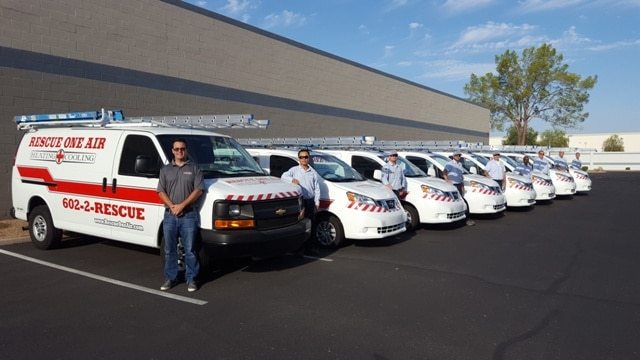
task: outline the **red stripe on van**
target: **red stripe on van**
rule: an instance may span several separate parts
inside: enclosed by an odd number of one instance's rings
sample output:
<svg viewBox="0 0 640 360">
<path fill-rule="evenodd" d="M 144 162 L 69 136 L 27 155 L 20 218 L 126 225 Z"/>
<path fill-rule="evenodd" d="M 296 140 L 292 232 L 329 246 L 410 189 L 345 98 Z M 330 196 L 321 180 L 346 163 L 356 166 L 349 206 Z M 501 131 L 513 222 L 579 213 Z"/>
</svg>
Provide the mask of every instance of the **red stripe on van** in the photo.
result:
<svg viewBox="0 0 640 360">
<path fill-rule="evenodd" d="M 81 196 L 88 196 L 107 199 L 124 200 L 156 204 L 163 204 L 158 195 L 156 189 L 144 188 L 138 188 L 122 186 L 116 186 L 117 193 L 112 192 L 111 184 L 108 184 L 106 191 L 103 191 L 102 184 L 98 183 L 79 182 L 64 180 L 58 180 L 54 179 L 47 168 L 18 166 L 17 168 L 21 177 L 36 180 L 41 180 L 47 184 L 47 188 L 51 192 L 70 194 Z"/>
</svg>

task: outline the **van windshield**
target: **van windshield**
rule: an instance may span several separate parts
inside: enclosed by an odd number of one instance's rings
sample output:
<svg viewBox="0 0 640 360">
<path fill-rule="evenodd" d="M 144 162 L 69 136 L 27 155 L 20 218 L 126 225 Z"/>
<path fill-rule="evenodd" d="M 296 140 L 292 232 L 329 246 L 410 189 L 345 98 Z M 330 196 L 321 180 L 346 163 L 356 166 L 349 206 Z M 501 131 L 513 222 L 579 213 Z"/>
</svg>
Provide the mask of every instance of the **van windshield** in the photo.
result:
<svg viewBox="0 0 640 360">
<path fill-rule="evenodd" d="M 231 138 L 222 136 L 192 135 L 159 135 L 158 137 L 166 157 L 172 160 L 172 154 L 171 150 L 173 142 L 178 138 L 184 139 L 187 144 L 187 148 L 188 158 L 198 164 L 202 172 L 204 179 L 252 176 L 266 176 L 263 170 L 241 145 Z"/>
<path fill-rule="evenodd" d="M 353 168 L 335 156 L 323 153 L 312 152 L 311 157 L 310 164 L 315 171 L 325 180 L 333 182 L 351 182 L 364 181 L 365 179 Z"/>
</svg>

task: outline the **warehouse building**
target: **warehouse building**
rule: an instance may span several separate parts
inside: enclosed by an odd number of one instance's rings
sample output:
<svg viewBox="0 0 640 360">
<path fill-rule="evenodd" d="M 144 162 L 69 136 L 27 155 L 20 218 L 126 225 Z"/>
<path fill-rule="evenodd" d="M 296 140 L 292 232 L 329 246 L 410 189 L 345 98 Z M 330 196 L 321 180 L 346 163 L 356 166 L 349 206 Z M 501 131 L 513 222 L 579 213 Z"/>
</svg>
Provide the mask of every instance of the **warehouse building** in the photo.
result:
<svg viewBox="0 0 640 360">
<path fill-rule="evenodd" d="M 379 71 L 182 2 L 173 0 L 87 0 L 43 1 L 1 0 L 0 6 L 0 107 L 4 116 L 0 133 L 3 150 L 0 174 L 0 217 L 6 217 L 11 204 L 10 176 L 14 150 L 21 136 L 12 120 L 14 115 L 121 108 L 127 116 L 155 115 L 250 113 L 261 119 L 271 119 L 272 125 L 266 130 L 228 130 L 228 135 L 245 137 L 374 135 L 379 139 L 458 140 L 487 143 L 489 136 L 489 111 L 462 99 Z"/>
</svg>

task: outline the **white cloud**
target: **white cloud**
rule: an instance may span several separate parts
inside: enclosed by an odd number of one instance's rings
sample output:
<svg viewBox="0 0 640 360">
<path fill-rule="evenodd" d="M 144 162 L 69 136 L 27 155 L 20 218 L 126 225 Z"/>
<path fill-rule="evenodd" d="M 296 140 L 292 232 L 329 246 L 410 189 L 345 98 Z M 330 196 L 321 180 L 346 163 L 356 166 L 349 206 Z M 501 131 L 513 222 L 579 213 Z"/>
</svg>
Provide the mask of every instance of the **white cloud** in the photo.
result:
<svg viewBox="0 0 640 360">
<path fill-rule="evenodd" d="M 395 46 L 391 45 L 386 45 L 384 48 L 384 57 L 389 57 L 394 55 L 394 52 Z"/>
<path fill-rule="evenodd" d="M 268 29 L 276 27 L 280 27 L 301 26 L 305 24 L 307 20 L 305 16 L 301 14 L 286 10 L 284 10 L 280 13 L 273 13 L 265 16 L 264 21 L 264 27 Z"/>
<path fill-rule="evenodd" d="M 474 48 L 491 48 L 502 47 L 502 43 L 522 42 L 530 32 L 532 32 L 536 27 L 528 24 L 518 25 L 489 22 L 484 25 L 468 27 L 461 35 L 454 45 L 450 48 L 455 49 L 459 49 L 467 47 Z M 515 40 L 510 40 L 514 37 L 520 37 Z"/>
<path fill-rule="evenodd" d="M 413 65 L 413 62 L 409 61 L 401 61 L 397 63 L 397 66 L 404 67 L 408 67 Z"/>
<path fill-rule="evenodd" d="M 592 46 L 587 48 L 589 50 L 598 52 L 603 51 L 614 50 L 614 49 L 630 47 L 635 46 L 640 46 L 640 39 L 636 40 L 619 41 L 608 44 L 601 44 Z"/>
<path fill-rule="evenodd" d="M 409 25 L 409 27 L 411 30 L 415 30 L 423 27 L 423 24 L 415 22 L 411 22 Z"/>
<path fill-rule="evenodd" d="M 442 7 L 446 11 L 450 13 L 456 13 L 474 10 L 478 8 L 485 7 L 492 4 L 495 0 L 446 0 Z"/>
<path fill-rule="evenodd" d="M 528 12 L 543 11 L 552 10 L 569 7 L 580 4 L 584 2 L 584 0 L 526 0 L 522 1 L 519 1 L 521 11 Z"/>
<path fill-rule="evenodd" d="M 197 6 L 205 8 L 207 7 L 207 1 L 197 1 L 196 4 Z"/>
<path fill-rule="evenodd" d="M 221 8 L 220 7 L 220 11 L 226 14 L 237 16 L 246 11 L 256 6 L 249 0 L 227 0 L 226 5 Z"/>
<path fill-rule="evenodd" d="M 438 61 L 425 62 L 424 65 L 427 70 L 421 76 L 421 78 L 430 79 L 440 79 L 452 81 L 468 80 L 473 72 L 478 75 L 482 75 L 495 70 L 495 63 L 469 63 L 457 60 L 436 60 Z"/>
<path fill-rule="evenodd" d="M 404 6 L 408 3 L 408 0 L 391 0 L 389 4 L 386 6 L 385 11 L 388 11 L 397 9 Z"/>
</svg>

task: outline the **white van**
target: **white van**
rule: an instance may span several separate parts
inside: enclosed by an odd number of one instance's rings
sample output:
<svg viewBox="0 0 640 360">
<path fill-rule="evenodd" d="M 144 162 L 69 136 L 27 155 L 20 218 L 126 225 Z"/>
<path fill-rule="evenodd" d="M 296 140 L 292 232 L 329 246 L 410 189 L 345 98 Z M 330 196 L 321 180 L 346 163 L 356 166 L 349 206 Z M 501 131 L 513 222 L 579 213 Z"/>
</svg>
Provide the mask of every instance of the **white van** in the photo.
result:
<svg viewBox="0 0 640 360">
<path fill-rule="evenodd" d="M 535 198 L 536 201 L 543 201 L 555 199 L 555 188 L 549 176 L 537 171 L 531 171 L 531 180 L 536 197 Z M 513 159 L 510 153 L 501 152 L 500 160 L 501 160 L 509 172 L 513 172 L 518 165 L 518 161 Z M 481 161 L 483 159 L 487 160 L 493 156 L 489 153 L 473 153 L 471 156 Z"/>
<path fill-rule="evenodd" d="M 507 206 L 512 207 L 523 207 L 535 205 L 536 193 L 533 187 L 532 181 L 527 177 L 510 172 L 506 172 L 505 176 L 506 180 L 504 193 Z M 467 153 L 462 153 L 462 164 L 465 169 L 471 173 L 480 174 L 484 172 L 488 159 L 482 156 L 475 157 L 471 154 Z M 452 154 L 450 153 L 442 153 L 442 155 L 449 156 Z"/>
<path fill-rule="evenodd" d="M 336 157 L 322 152 L 310 151 L 310 164 L 320 176 L 321 199 L 314 234 L 315 239 L 320 245 L 328 247 L 338 247 L 347 239 L 378 239 L 396 235 L 405 231 L 406 216 L 400 203 L 393 192 L 379 184 L 365 179 L 354 169 Z M 261 166 L 273 176 L 279 177 L 292 167 L 298 165 L 297 150 L 254 148 L 246 149 Z"/>
<path fill-rule="evenodd" d="M 568 196 L 572 195 L 576 193 L 576 182 L 568 171 L 555 167 L 554 162 L 546 156 L 543 158 L 549 163 L 550 167 L 549 172 L 549 176 L 554 186 L 557 196 Z M 521 161 L 525 154 L 516 154 L 518 153 L 510 155 L 519 161 Z M 534 153 L 535 154 L 528 154 L 528 155 L 532 164 L 538 157 L 538 155 Z"/>
<path fill-rule="evenodd" d="M 295 250 L 309 238 L 311 231 L 310 221 L 299 218 L 302 197 L 296 186 L 267 175 L 247 152 L 231 137 L 203 130 L 174 126 L 166 123 L 179 123 L 189 127 L 220 124 L 221 119 L 214 116 L 182 117 L 124 120 L 121 112 L 98 112 L 21 116 L 15 117 L 20 129 L 26 130 L 17 150 L 12 175 L 12 213 L 16 218 L 28 221 L 31 240 L 38 248 L 53 248 L 60 243 L 63 230 L 156 248 L 161 247 L 164 206 L 156 192 L 160 167 L 171 160 L 171 143 L 178 137 L 186 140 L 190 158 L 198 164 L 204 175 L 205 191 L 199 202 L 203 261 L 213 256 L 272 256 Z M 221 122 L 231 127 L 237 125 L 251 126 L 256 122 L 249 116 L 236 117 L 230 116 Z"/>
<path fill-rule="evenodd" d="M 417 228 L 420 223 L 451 223 L 465 218 L 466 205 L 455 186 L 441 179 L 430 177 L 405 159 L 398 157 L 398 163 L 403 169 L 407 179 L 408 193 L 401 201 L 408 218 L 408 228 L 413 229 Z M 386 164 L 384 153 L 358 150 L 322 150 L 322 151 L 336 156 L 349 164 L 366 178 L 380 181 L 380 174 L 374 175 Z"/>
<path fill-rule="evenodd" d="M 469 174 L 465 169 L 464 180 L 465 193 L 463 197 L 467 200 L 469 207 L 469 212 L 473 214 L 493 214 L 501 212 L 506 209 L 506 199 L 498 184 L 494 181 L 484 176 L 473 174 Z M 399 154 L 427 173 L 431 172 L 441 178 L 445 166 L 451 159 L 439 154 L 414 151 L 400 151 Z"/>
</svg>

